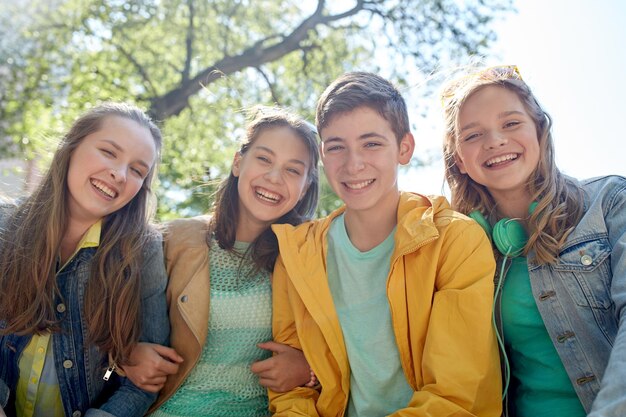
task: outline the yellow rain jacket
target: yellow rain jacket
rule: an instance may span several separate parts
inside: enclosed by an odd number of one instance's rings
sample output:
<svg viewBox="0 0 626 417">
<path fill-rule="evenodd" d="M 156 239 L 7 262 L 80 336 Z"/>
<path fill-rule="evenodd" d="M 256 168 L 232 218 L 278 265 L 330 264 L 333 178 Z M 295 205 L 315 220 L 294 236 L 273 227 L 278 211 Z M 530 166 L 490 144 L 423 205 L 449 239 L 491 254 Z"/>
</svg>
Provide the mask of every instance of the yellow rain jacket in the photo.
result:
<svg viewBox="0 0 626 417">
<path fill-rule="evenodd" d="M 472 220 L 451 210 L 445 198 L 401 193 L 398 209 L 395 242 L 387 285 L 387 292 L 395 336 L 405 376 L 415 392 L 407 407 L 396 411 L 392 416 L 489 416 L 496 417 L 501 415 L 501 377 L 498 351 L 492 323 L 493 282 L 495 267 L 491 246 L 483 230 Z M 295 227 L 288 225 L 273 225 L 280 247 L 280 256 L 273 275 L 273 326 L 274 340 L 303 350 L 321 385 L 321 390 L 300 387 L 283 394 L 270 392 L 270 408 L 276 416 L 344 416 L 350 389 L 350 367 L 340 325 L 327 280 L 326 268 L 327 240 L 326 236 L 333 219 L 343 212 L 342 208 L 325 218 Z"/>
</svg>

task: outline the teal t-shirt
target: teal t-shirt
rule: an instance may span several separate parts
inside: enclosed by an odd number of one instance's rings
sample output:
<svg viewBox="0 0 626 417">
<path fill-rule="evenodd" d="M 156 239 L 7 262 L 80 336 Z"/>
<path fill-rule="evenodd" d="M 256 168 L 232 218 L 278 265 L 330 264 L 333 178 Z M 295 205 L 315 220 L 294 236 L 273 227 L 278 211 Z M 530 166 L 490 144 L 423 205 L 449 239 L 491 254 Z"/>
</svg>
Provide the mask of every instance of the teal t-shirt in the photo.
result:
<svg viewBox="0 0 626 417">
<path fill-rule="evenodd" d="M 393 252 L 395 228 L 385 241 L 367 252 L 360 252 L 351 242 L 346 232 L 343 214 L 332 222 L 328 235 L 328 246 L 327 269 L 329 284 L 343 334 L 351 371 L 350 384 L 350 393 L 347 416 L 352 417 L 380 417 L 406 407 L 413 394 L 413 390 L 407 382 L 403 372 L 393 330 L 390 310 L 386 288 L 390 265 L 390 259 Z"/>
<path fill-rule="evenodd" d="M 546 329 L 533 297 L 528 272 L 527 259 L 523 257 L 512 258 L 512 263 L 504 281 L 502 293 L 502 306 L 501 310 L 505 344 L 510 362 L 513 392 L 509 394 L 518 417 L 551 417 L 555 416 L 582 417 L 586 415 Z"/>
</svg>

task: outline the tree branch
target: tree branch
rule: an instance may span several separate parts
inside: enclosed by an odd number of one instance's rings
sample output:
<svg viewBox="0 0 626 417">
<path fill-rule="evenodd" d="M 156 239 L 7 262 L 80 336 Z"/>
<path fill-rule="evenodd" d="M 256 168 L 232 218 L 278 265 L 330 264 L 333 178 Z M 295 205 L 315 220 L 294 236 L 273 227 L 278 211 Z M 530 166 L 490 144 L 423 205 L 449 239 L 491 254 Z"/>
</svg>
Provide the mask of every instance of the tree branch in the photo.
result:
<svg viewBox="0 0 626 417">
<path fill-rule="evenodd" d="M 192 78 L 186 81 L 182 81 L 179 86 L 160 96 L 155 96 L 151 101 L 150 112 L 156 119 L 160 120 L 177 115 L 186 108 L 190 97 L 198 92 L 201 88 L 214 82 L 223 76 L 229 75 L 250 67 L 259 67 L 266 63 L 274 61 L 294 51 L 301 49 L 301 43 L 308 38 L 310 31 L 319 25 L 328 25 L 333 22 L 352 16 L 361 11 L 366 3 L 366 0 L 358 0 L 354 7 L 344 12 L 333 15 L 324 14 L 325 0 L 319 0 L 316 10 L 299 24 L 291 33 L 286 36 L 275 35 L 267 37 L 264 41 L 277 38 L 282 40 L 274 44 L 264 46 L 265 42 L 258 42 L 238 55 L 232 56 L 226 56 L 209 67 L 205 68 Z"/>
<path fill-rule="evenodd" d="M 277 95 L 273 84 L 265 72 L 259 67 L 255 67 L 255 68 L 260 74 L 263 77 L 267 84 L 270 91 L 272 97 L 272 101 L 277 105 L 280 105 L 280 100 L 278 99 L 278 95 Z"/>
<path fill-rule="evenodd" d="M 189 13 L 188 26 L 186 38 L 185 42 L 186 44 L 186 53 L 184 67 L 181 76 L 181 82 L 184 83 L 189 80 L 190 71 L 193 54 L 194 27 L 194 19 L 195 15 L 194 2 L 193 0 L 188 0 Z"/>
<path fill-rule="evenodd" d="M 158 93 L 156 89 L 152 83 L 147 73 L 141 64 L 135 59 L 133 55 L 129 52 L 120 44 L 113 42 L 110 43 L 122 53 L 122 54 L 136 69 L 143 79 L 145 84 L 150 91 L 151 95 L 156 96 Z"/>
</svg>

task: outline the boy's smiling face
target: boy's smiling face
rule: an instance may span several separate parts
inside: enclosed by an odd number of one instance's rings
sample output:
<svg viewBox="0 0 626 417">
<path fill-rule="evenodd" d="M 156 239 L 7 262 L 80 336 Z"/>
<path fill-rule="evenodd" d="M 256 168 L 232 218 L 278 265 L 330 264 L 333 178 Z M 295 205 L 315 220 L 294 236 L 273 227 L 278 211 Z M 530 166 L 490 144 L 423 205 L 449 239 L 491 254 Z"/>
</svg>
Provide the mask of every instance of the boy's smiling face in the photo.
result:
<svg viewBox="0 0 626 417">
<path fill-rule="evenodd" d="M 376 111 L 368 107 L 360 107 L 348 112 L 335 115 L 327 126 L 321 129 L 320 135 L 322 139 L 321 150 L 323 165 L 329 183 L 335 192 L 344 201 L 348 212 L 370 213 L 374 215 L 386 213 L 386 210 L 396 210 L 399 194 L 397 182 L 398 164 L 405 164 L 409 162 L 414 149 L 413 136 L 408 132 L 399 143 L 388 121 Z"/>
</svg>

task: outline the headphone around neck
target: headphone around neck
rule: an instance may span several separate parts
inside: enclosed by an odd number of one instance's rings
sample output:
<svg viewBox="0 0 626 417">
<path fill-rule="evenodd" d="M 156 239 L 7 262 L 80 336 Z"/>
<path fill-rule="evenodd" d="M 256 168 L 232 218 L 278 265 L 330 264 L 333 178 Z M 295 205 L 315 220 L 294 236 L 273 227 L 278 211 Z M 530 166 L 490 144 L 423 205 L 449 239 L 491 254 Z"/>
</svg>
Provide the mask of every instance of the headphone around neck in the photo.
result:
<svg viewBox="0 0 626 417">
<path fill-rule="evenodd" d="M 495 316 L 496 304 L 504 280 L 505 264 L 507 259 L 517 257 L 522 254 L 528 240 L 528 236 L 522 224 L 514 219 L 506 218 L 501 219 L 492 227 L 488 220 L 484 217 L 480 211 L 474 210 L 468 216 L 473 219 L 481 226 L 500 253 L 504 256 L 500 270 L 500 276 L 495 289 L 492 311 L 492 319 L 496 334 L 498 345 L 503 357 L 504 369 L 504 384 L 502 396 L 503 402 L 508 393 L 510 377 L 510 371 L 509 362 L 504 343 L 498 329 Z M 529 207 L 529 214 L 531 214 L 536 210 L 537 202 L 533 202 Z"/>
<path fill-rule="evenodd" d="M 528 240 L 528 236 L 524 228 L 521 223 L 513 219 L 508 218 L 504 218 L 500 220 L 492 227 L 488 220 L 484 217 L 480 211 L 476 210 L 471 212 L 468 216 L 476 221 L 484 229 L 488 236 L 500 253 L 506 257 L 513 258 L 521 255 Z M 537 202 L 533 202 L 528 209 L 530 215 L 536 210 Z"/>
</svg>

